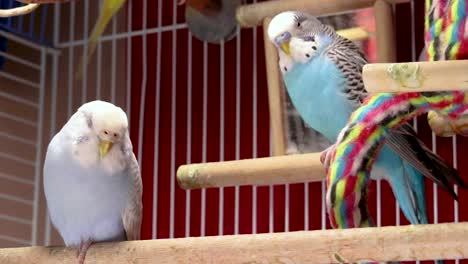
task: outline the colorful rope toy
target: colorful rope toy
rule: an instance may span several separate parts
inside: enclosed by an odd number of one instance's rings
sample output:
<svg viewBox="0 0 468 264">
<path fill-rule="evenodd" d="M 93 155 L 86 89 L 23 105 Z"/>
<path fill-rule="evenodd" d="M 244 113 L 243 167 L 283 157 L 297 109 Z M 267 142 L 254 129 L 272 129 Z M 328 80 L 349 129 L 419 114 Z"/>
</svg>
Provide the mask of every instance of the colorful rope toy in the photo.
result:
<svg viewBox="0 0 468 264">
<path fill-rule="evenodd" d="M 425 36 L 427 45 L 426 54 L 427 60 L 431 61 L 444 60 L 453 60 L 468 59 L 468 21 L 467 16 L 468 8 L 467 4 L 464 0 L 452 1 L 444 1 L 440 0 L 436 1 L 426 0 Z M 464 115 L 458 118 L 454 119 L 449 118 L 435 111 L 429 111 L 427 119 L 432 130 L 437 136 L 448 137 L 458 134 L 464 136 L 468 136 L 468 115 Z"/>
<path fill-rule="evenodd" d="M 463 91 L 441 93 L 437 92 L 427 93 L 403 93 L 397 94 L 383 93 L 368 97 L 361 107 L 353 113 L 348 124 L 342 131 L 338 138 L 336 148 L 332 151 L 331 164 L 327 176 L 327 196 L 328 212 L 332 226 L 336 228 L 346 228 L 365 227 L 373 225 L 368 212 L 366 201 L 369 172 L 384 140 L 391 130 L 416 116 L 426 112 L 431 109 L 439 111 L 451 118 L 456 118 L 468 111 L 468 104 L 465 103 L 468 97 Z"/>
<path fill-rule="evenodd" d="M 395 94 L 383 93 L 371 96 L 351 116 L 347 126 L 343 129 L 331 154 L 330 166 L 327 177 L 327 207 L 331 223 L 334 228 L 350 228 L 372 226 L 373 222 L 368 212 L 367 203 L 367 191 L 369 180 L 369 172 L 386 136 L 393 129 L 416 116 L 429 111 L 434 111 L 439 115 L 452 120 L 460 118 L 468 112 L 468 95 L 461 91 L 448 92 L 404 93 Z M 468 37 L 468 29 L 466 16 L 468 7 L 465 0 L 445 1 L 436 1 L 426 0 L 426 41 L 427 53 L 429 60 L 437 60 L 441 58 L 439 54 L 445 54 L 446 58 L 460 59 L 468 50 L 466 42 L 460 40 Z"/>
</svg>

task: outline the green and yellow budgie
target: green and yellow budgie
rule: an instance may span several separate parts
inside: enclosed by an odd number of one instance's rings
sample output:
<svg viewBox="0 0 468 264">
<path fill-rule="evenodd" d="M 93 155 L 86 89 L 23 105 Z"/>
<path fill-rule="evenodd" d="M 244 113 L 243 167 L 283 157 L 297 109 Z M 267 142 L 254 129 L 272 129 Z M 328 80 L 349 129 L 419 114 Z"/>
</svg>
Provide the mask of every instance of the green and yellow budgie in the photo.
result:
<svg viewBox="0 0 468 264">
<path fill-rule="evenodd" d="M 88 50 L 87 54 L 84 54 L 80 63 L 78 67 L 78 71 L 76 77 L 79 81 L 83 74 L 83 66 L 88 63 L 93 54 L 95 50 L 97 45 L 98 39 L 100 37 L 113 16 L 119 11 L 126 1 L 127 0 L 105 0 L 102 2 L 102 6 L 100 14 L 89 39 L 89 43 Z"/>
</svg>

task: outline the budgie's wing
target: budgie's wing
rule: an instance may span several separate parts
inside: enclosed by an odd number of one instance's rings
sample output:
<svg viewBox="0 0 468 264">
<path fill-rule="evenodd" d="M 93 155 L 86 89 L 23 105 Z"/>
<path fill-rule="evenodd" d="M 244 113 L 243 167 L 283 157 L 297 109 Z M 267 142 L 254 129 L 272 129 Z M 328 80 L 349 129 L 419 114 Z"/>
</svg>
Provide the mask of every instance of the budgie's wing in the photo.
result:
<svg viewBox="0 0 468 264">
<path fill-rule="evenodd" d="M 126 155 L 129 159 L 129 166 L 128 170 L 130 186 L 130 195 L 129 200 L 125 209 L 122 215 L 122 219 L 127 239 L 128 240 L 140 240 L 140 235 L 142 216 L 142 185 L 141 176 L 140 172 L 139 165 L 134 154 L 130 148 L 125 149 Z M 131 144 L 129 138 L 128 140 L 129 144 Z"/>
<path fill-rule="evenodd" d="M 337 37 L 333 45 L 332 44 L 326 53 L 327 57 L 335 64 L 345 77 L 347 84 L 342 92 L 346 97 L 356 108 L 360 106 L 363 100 L 367 97 L 368 93 L 365 89 L 362 78 L 362 68 L 367 62 L 365 56 L 359 48 L 351 41 L 337 35 Z"/>
<path fill-rule="evenodd" d="M 448 181 L 449 180 L 465 188 L 466 184 L 460 178 L 457 171 L 445 161 L 430 150 L 417 136 L 410 124 L 405 124 L 390 133 L 386 140 L 386 144 L 394 151 L 414 167 L 422 174 L 428 177 L 450 193 L 456 200 L 456 196 Z M 369 94 L 365 89 L 362 78 L 362 68 L 367 62 L 365 56 L 353 42 L 347 39 L 338 36 L 336 41 L 327 52 L 327 57 L 333 61 L 341 71 L 347 80 L 347 87 L 342 91 L 350 102 L 358 107 Z"/>
</svg>

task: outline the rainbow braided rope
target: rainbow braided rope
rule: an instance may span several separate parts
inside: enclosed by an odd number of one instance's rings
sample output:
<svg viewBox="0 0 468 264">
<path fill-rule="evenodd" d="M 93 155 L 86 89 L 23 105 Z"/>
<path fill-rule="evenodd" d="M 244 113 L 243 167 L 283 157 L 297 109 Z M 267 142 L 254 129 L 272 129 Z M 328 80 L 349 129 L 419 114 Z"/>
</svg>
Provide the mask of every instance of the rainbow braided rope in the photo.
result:
<svg viewBox="0 0 468 264">
<path fill-rule="evenodd" d="M 337 140 L 336 147 L 331 154 L 331 165 L 328 171 L 327 184 L 327 206 L 331 223 L 334 228 L 351 228 L 373 226 L 372 220 L 368 212 L 366 201 L 369 178 L 369 173 L 383 143 L 389 132 L 410 119 L 430 110 L 436 110 L 454 118 L 468 111 L 468 97 L 460 91 L 441 93 L 437 92 L 425 93 L 406 93 L 396 94 L 384 93 L 369 97 L 351 116 L 347 126 L 342 130 Z"/>
<path fill-rule="evenodd" d="M 426 0 L 426 9 L 425 30 L 426 34 L 425 38 L 427 46 L 427 57 L 429 61 L 445 60 L 462 59 L 468 57 L 468 28 L 467 21 L 468 5 L 465 0 L 455 0 L 451 1 L 445 0 Z"/>
<path fill-rule="evenodd" d="M 427 43 L 426 56 L 429 61 L 446 60 L 468 59 L 468 20 L 467 16 L 468 10 L 468 5 L 465 0 L 454 0 L 450 1 L 432 0 L 426 0 L 425 38 Z M 468 116 L 466 115 L 457 119 L 451 119 L 440 113 L 433 111 L 429 111 L 428 121 L 431 128 L 438 136 L 449 136 L 457 134 L 465 136 L 468 136 L 467 124 Z"/>
</svg>

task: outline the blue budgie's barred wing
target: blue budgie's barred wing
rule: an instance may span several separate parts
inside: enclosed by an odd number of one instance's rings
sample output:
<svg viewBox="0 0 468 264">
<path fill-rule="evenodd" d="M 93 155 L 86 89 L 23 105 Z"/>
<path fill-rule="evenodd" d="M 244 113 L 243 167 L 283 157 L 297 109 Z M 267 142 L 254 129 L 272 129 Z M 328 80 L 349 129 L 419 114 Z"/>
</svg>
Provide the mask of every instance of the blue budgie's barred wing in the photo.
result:
<svg viewBox="0 0 468 264">
<path fill-rule="evenodd" d="M 435 182 L 444 189 L 447 190 L 456 200 L 457 197 L 449 183 L 450 181 L 466 189 L 466 185 L 460 178 L 457 171 L 445 161 L 441 158 L 433 153 L 417 136 L 413 128 L 407 123 L 406 123 L 390 133 L 386 140 L 386 144 L 421 173 Z M 342 91 L 349 100 L 359 107 L 364 100 L 369 94 L 365 89 L 362 78 L 362 68 L 367 62 L 365 56 L 359 48 L 351 41 L 337 35 L 336 39 L 327 52 L 327 57 L 333 61 L 344 75 L 347 81 L 347 87 Z"/>
<path fill-rule="evenodd" d="M 333 43 L 327 51 L 326 54 L 329 59 L 334 62 L 338 69 L 342 72 L 346 79 L 347 85 L 343 91 L 342 91 L 348 100 L 352 102 L 357 109 L 361 105 L 362 101 L 366 98 L 368 94 L 364 86 L 362 78 L 362 68 L 367 62 L 365 56 L 355 43 L 337 35 Z"/>
</svg>

